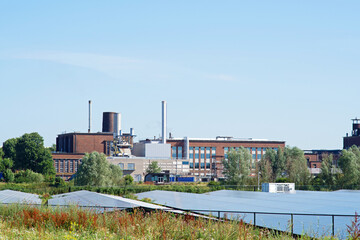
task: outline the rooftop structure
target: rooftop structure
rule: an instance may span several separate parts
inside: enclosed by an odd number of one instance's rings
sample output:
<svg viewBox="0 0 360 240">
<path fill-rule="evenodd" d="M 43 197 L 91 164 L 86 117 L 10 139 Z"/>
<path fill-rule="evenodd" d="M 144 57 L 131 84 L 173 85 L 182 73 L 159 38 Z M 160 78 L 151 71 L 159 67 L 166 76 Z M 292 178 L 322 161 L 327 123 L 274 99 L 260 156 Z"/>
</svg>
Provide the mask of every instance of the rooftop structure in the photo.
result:
<svg viewBox="0 0 360 240">
<path fill-rule="evenodd" d="M 347 133 L 345 137 L 343 139 L 343 148 L 346 149 L 347 149 L 354 145 L 360 147 L 360 119 L 356 118 L 352 119 L 352 129 L 351 136 Z"/>
</svg>

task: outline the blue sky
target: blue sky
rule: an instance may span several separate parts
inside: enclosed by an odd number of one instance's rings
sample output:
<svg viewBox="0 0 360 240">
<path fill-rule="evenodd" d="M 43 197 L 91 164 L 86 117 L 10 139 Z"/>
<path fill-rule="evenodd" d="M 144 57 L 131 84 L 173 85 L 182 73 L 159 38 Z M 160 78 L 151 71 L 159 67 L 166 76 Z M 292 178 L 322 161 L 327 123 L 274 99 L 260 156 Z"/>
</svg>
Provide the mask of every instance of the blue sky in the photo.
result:
<svg viewBox="0 0 360 240">
<path fill-rule="evenodd" d="M 90 98 L 93 102 L 93 131 L 101 131 L 102 112 L 109 111 L 121 112 L 124 132 L 134 127 L 139 139 L 150 138 L 161 134 L 161 100 L 168 101 L 168 130 L 176 137 L 204 137 L 227 136 L 281 140 L 285 140 L 287 144 L 305 149 L 329 149 L 342 148 L 342 137 L 351 130 L 351 118 L 360 117 L 358 100 L 360 51 L 360 1 L 133 1 L 11 1 L 5 0 L 0 2 L 0 100 L 1 106 L 0 129 L 0 142 L 27 132 L 40 132 L 48 146 L 55 142 L 57 134 L 64 132 L 87 131 L 87 105 Z"/>
</svg>

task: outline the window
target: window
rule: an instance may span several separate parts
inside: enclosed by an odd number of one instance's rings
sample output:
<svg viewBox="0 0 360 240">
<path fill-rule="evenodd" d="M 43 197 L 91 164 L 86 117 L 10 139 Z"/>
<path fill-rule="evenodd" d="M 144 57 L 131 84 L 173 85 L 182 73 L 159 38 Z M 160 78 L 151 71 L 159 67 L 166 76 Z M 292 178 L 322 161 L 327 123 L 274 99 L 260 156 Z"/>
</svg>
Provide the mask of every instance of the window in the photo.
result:
<svg viewBox="0 0 360 240">
<path fill-rule="evenodd" d="M 189 166 L 190 164 L 190 168 L 194 168 L 193 162 L 190 162 Z"/>
<path fill-rule="evenodd" d="M 224 147 L 224 158 L 227 159 L 228 158 L 228 154 L 226 153 L 230 150 L 229 149 L 228 147 Z"/>
<path fill-rule="evenodd" d="M 139 182 L 143 179 L 142 178 L 141 174 L 136 174 L 134 177 L 134 181 Z"/>
<path fill-rule="evenodd" d="M 199 168 L 199 163 L 197 161 L 195 164 L 195 168 Z"/>
<path fill-rule="evenodd" d="M 64 168 L 64 164 L 63 160 L 60 160 L 60 173 L 63 173 Z"/>
<path fill-rule="evenodd" d="M 194 157 L 193 153 L 190 153 L 189 156 L 190 159 L 193 159 L 193 155 Z"/>
<path fill-rule="evenodd" d="M 64 172 L 67 173 L 68 171 L 68 160 L 64 160 Z"/>
<path fill-rule="evenodd" d="M 127 166 L 127 170 L 135 170 L 135 164 L 133 163 L 128 163 Z"/>
<path fill-rule="evenodd" d="M 204 153 L 201 153 L 201 159 L 204 159 L 205 155 Z"/>
<path fill-rule="evenodd" d="M 204 169 L 205 167 L 205 163 L 201 163 L 201 169 Z"/>
<path fill-rule="evenodd" d="M 182 148 L 180 145 L 178 148 L 178 158 L 182 159 L 180 158 L 184 157 L 182 155 Z"/>
<path fill-rule="evenodd" d="M 184 161 L 183 160 L 182 165 L 189 165 L 189 161 Z"/>
<path fill-rule="evenodd" d="M 54 163 L 56 172 L 59 172 L 58 164 L 58 160 L 55 160 Z"/>
<path fill-rule="evenodd" d="M 199 153 L 195 153 L 195 158 L 198 159 L 199 157 Z"/>
<path fill-rule="evenodd" d="M 215 157 L 216 153 L 216 147 L 212 147 L 212 156 Z"/>
<path fill-rule="evenodd" d="M 210 163 L 206 163 L 206 168 L 209 169 L 210 169 Z"/>
<path fill-rule="evenodd" d="M 205 150 L 206 155 L 206 159 L 210 159 L 210 147 L 206 147 L 206 152 Z"/>
<path fill-rule="evenodd" d="M 71 173 L 73 173 L 73 170 L 74 160 L 70 160 L 72 161 L 68 161 L 70 162 L 69 171 Z"/>
<path fill-rule="evenodd" d="M 121 169 L 124 170 L 124 163 L 120 163 L 118 164 Z"/>
<path fill-rule="evenodd" d="M 77 160 L 75 160 L 75 172 L 77 172 L 79 161 Z"/>
<path fill-rule="evenodd" d="M 176 154 L 176 147 L 172 147 L 172 158 L 176 158 L 177 157 Z"/>
</svg>

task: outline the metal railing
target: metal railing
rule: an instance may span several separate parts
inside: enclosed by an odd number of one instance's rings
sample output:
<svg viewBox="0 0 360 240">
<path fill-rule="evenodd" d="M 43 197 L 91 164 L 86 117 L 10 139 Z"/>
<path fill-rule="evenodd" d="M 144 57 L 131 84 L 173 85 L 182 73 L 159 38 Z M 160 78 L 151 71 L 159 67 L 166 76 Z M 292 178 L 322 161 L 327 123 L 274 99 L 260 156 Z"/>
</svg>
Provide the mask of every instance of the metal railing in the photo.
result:
<svg viewBox="0 0 360 240">
<path fill-rule="evenodd" d="M 355 218 L 359 216 L 357 215 L 337 214 L 322 214 L 300 213 L 287 213 L 265 212 L 243 211 L 237 211 L 215 210 L 193 209 L 178 209 L 187 212 L 191 212 L 202 213 L 206 212 L 211 214 L 213 213 L 217 213 L 217 217 L 218 219 L 222 219 L 221 217 L 221 213 L 242 214 L 249 214 L 253 215 L 253 220 L 252 225 L 256 226 L 256 216 L 259 215 L 286 215 L 290 217 L 289 222 L 290 220 L 290 231 L 289 231 L 293 236 L 294 232 L 294 216 L 305 216 L 326 217 L 331 217 L 331 235 L 335 237 L 335 217 L 348 217 Z"/>
</svg>

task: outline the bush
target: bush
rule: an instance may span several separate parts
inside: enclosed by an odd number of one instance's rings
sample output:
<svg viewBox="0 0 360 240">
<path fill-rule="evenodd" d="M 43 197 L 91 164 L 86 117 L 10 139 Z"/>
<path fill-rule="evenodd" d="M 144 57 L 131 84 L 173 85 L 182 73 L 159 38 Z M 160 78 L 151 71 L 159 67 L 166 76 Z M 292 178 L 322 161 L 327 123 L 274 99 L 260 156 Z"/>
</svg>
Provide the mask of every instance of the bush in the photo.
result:
<svg viewBox="0 0 360 240">
<path fill-rule="evenodd" d="M 208 186 L 219 186 L 220 184 L 220 182 L 212 181 L 211 180 L 208 184 Z"/>
<path fill-rule="evenodd" d="M 14 173 L 10 170 L 12 169 L 6 169 L 4 173 L 3 174 L 5 183 L 6 182 L 13 182 L 14 180 Z"/>
<path fill-rule="evenodd" d="M 281 178 L 277 178 L 275 182 L 278 183 L 290 183 L 291 182 L 288 178 L 284 177 L 279 177 Z"/>
<path fill-rule="evenodd" d="M 44 178 L 42 174 L 38 173 L 36 173 L 28 169 L 26 171 L 22 170 L 16 173 L 15 176 L 15 182 L 18 183 L 40 183 L 44 181 Z"/>
<path fill-rule="evenodd" d="M 125 185 L 131 185 L 133 182 L 134 181 L 132 176 L 131 175 L 127 175 L 124 177 L 125 183 Z"/>
<path fill-rule="evenodd" d="M 64 180 L 60 177 L 57 177 L 55 178 L 55 182 L 54 186 L 57 187 L 62 187 L 66 186 L 66 184 Z"/>
</svg>

